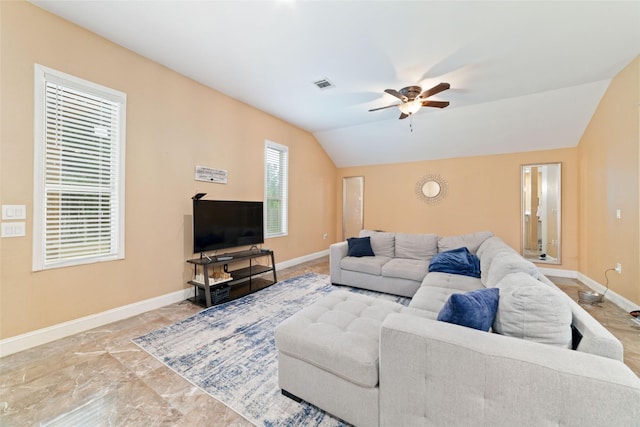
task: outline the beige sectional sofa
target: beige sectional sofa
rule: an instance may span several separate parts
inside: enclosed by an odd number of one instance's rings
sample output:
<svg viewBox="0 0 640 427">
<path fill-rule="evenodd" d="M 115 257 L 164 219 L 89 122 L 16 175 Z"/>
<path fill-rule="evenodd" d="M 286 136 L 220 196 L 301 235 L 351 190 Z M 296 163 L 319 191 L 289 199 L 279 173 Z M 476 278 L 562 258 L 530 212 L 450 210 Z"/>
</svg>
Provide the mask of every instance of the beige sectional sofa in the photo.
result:
<svg viewBox="0 0 640 427">
<path fill-rule="evenodd" d="M 623 347 L 615 337 L 508 245 L 488 232 L 441 238 L 431 235 L 411 235 L 365 231 L 363 235 L 369 236 L 374 256 L 358 260 L 348 260 L 345 241 L 331 246 L 331 282 L 412 297 L 408 307 L 378 298 L 337 290 L 286 320 L 276 329 L 276 343 L 279 353 L 279 381 L 284 394 L 307 401 L 352 424 L 366 426 L 396 426 L 403 425 L 440 426 L 640 425 L 640 379 L 622 362 Z M 487 288 L 498 288 L 500 297 L 491 333 L 436 320 L 449 297 Z M 426 257 L 454 248 L 463 244 L 480 259 L 480 278 L 428 271 L 428 261 L 412 258 L 419 253 Z M 402 275 L 403 266 L 414 271 Z M 422 280 L 415 274 L 423 270 Z"/>
</svg>

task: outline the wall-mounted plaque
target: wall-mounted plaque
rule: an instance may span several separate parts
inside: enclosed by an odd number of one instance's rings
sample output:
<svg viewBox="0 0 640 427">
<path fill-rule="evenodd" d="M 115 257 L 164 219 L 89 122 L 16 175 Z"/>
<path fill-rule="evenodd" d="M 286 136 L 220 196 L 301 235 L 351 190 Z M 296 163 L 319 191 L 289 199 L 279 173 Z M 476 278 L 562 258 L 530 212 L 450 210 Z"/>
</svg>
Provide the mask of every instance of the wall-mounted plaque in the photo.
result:
<svg viewBox="0 0 640 427">
<path fill-rule="evenodd" d="M 227 171 L 218 169 L 211 168 L 200 166 L 196 166 L 195 171 L 195 180 L 199 181 L 203 181 L 216 183 L 227 184 Z"/>
</svg>

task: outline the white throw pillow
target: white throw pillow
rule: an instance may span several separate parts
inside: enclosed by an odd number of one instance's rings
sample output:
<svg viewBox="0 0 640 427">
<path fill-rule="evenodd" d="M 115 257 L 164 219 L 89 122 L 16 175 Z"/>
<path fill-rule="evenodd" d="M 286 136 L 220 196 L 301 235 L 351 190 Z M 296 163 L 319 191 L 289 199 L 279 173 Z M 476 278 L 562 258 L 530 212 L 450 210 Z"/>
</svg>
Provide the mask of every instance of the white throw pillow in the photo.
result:
<svg viewBox="0 0 640 427">
<path fill-rule="evenodd" d="M 507 274 L 496 286 L 500 291 L 498 308 L 493 325 L 493 331 L 499 334 L 566 348 L 571 348 L 572 335 L 571 331 L 572 315 L 571 309 L 566 296 L 559 291 L 537 280 L 524 272 Z"/>
</svg>

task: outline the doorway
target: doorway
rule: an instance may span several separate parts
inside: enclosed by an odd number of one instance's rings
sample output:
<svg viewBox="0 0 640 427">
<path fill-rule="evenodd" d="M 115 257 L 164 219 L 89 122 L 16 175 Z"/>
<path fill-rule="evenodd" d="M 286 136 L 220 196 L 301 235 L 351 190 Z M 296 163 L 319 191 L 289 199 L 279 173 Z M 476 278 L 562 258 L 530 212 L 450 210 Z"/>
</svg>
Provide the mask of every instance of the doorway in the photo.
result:
<svg viewBox="0 0 640 427">
<path fill-rule="evenodd" d="M 356 176 L 354 177 L 343 177 L 343 220 L 342 235 L 343 241 L 350 237 L 358 237 L 360 232 L 363 228 L 364 220 L 363 210 L 364 184 L 364 176 Z"/>
</svg>

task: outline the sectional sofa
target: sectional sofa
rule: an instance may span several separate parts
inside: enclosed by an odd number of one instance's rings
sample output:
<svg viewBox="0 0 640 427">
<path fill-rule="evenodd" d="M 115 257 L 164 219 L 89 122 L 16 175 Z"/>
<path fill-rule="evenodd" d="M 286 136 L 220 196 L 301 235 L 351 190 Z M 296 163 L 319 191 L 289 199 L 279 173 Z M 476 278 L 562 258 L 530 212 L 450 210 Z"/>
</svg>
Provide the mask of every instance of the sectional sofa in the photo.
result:
<svg viewBox="0 0 640 427">
<path fill-rule="evenodd" d="M 343 242 L 330 246 L 331 279 L 333 283 L 411 297 L 408 306 L 383 299 L 339 289 L 289 318 L 276 329 L 276 344 L 279 354 L 279 382 L 284 394 L 292 398 L 305 400 L 352 424 L 364 426 L 445 426 L 640 425 L 640 380 L 623 362 L 623 347 L 614 336 L 514 250 L 489 232 L 447 237 L 364 231 L 361 236 L 369 239 L 372 254 L 365 256 L 349 256 L 349 243 Z M 489 331 L 466 326 L 449 313 L 461 307 L 468 312 L 478 309 L 480 320 L 486 322 L 483 304 L 477 309 L 475 297 L 496 294 Z M 466 256 L 479 264 L 479 276 L 428 270 L 452 254 Z"/>
</svg>

